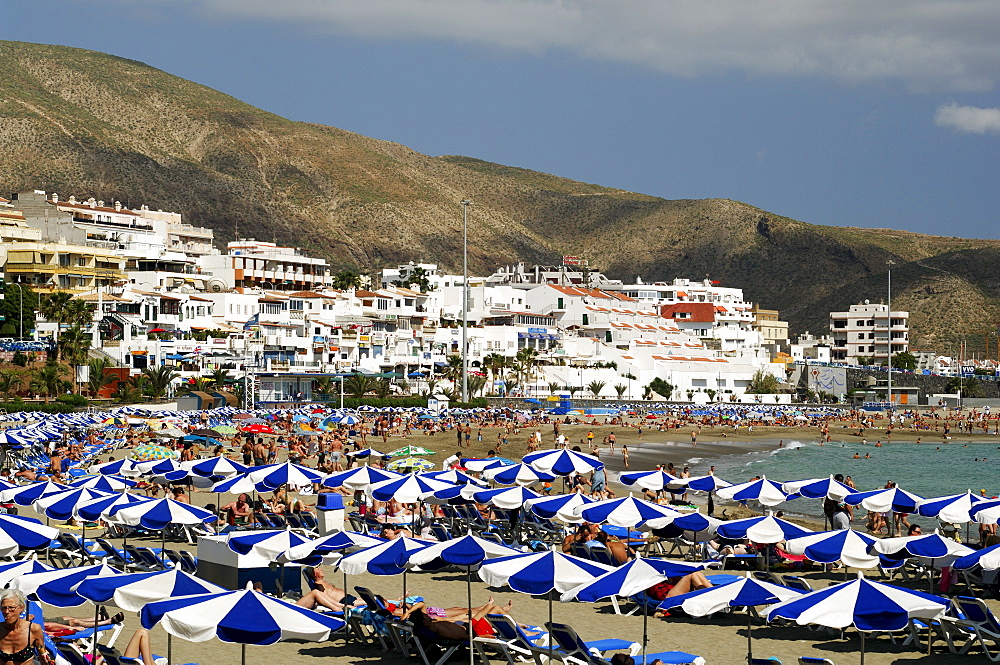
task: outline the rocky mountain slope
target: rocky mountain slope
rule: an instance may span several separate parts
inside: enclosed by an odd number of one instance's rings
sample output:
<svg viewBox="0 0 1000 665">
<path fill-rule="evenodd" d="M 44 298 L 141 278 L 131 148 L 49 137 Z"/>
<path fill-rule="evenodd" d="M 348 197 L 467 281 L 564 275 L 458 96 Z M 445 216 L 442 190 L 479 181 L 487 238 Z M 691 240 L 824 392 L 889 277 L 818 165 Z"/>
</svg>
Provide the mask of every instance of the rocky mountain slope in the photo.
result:
<svg viewBox="0 0 1000 665">
<path fill-rule="evenodd" d="M 880 300 L 886 292 L 886 260 L 893 260 L 894 306 L 913 311 L 914 343 L 946 349 L 947 341 L 994 330 L 1000 309 L 992 267 L 1000 257 L 1000 242 L 926 236 L 900 231 L 809 225 L 730 200 L 667 200 L 463 157 L 423 155 L 398 144 L 371 139 L 335 128 L 286 120 L 213 90 L 140 63 L 92 51 L 15 42 L 0 42 L 0 186 L 5 192 L 36 189 L 179 211 L 192 223 L 214 228 L 220 241 L 242 236 L 294 244 L 328 258 L 334 266 L 369 270 L 409 260 L 432 261 L 455 270 L 461 262 L 461 199 L 473 199 L 470 220 L 470 267 L 480 274 L 514 261 L 554 262 L 563 254 L 582 255 L 611 276 L 652 280 L 707 276 L 744 288 L 748 298 L 780 311 L 796 330 L 825 331 L 827 312 L 864 299 Z"/>
</svg>

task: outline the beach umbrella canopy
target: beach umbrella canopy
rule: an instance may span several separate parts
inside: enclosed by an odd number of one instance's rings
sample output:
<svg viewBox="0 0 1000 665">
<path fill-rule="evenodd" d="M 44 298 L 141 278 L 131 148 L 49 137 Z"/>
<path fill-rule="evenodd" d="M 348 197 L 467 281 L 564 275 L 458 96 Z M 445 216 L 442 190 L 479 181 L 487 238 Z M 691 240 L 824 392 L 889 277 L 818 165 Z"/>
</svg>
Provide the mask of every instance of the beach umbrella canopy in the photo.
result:
<svg viewBox="0 0 1000 665">
<path fill-rule="evenodd" d="M 11 488 L 0 491 L 0 502 L 13 502 L 18 505 L 23 506 L 29 506 L 41 497 L 69 490 L 70 486 L 48 481 L 37 482 L 24 486 L 15 486 Z"/>
<path fill-rule="evenodd" d="M 235 474 L 235 475 L 215 483 L 209 490 L 214 493 L 240 493 L 258 491 L 269 491 L 269 488 L 262 483 L 256 483 L 248 474 Z"/>
<path fill-rule="evenodd" d="M 919 557 L 927 559 L 942 560 L 941 565 L 948 565 L 950 561 L 972 553 L 972 549 L 952 539 L 941 536 L 937 529 L 931 533 L 913 536 L 877 539 L 869 547 L 869 552 L 876 552 L 884 555 L 889 559 L 895 560 L 912 557 Z"/>
<path fill-rule="evenodd" d="M 344 557 L 338 562 L 338 568 L 351 575 L 366 573 L 377 575 L 396 575 L 404 572 L 409 566 L 410 557 L 416 552 L 429 546 L 431 542 L 404 537 L 393 539 Z"/>
<path fill-rule="evenodd" d="M 412 445 L 408 445 L 387 454 L 392 457 L 408 457 L 433 455 L 437 453 L 427 448 Z"/>
<path fill-rule="evenodd" d="M 365 489 L 366 493 L 376 500 L 387 501 L 394 499 L 402 503 L 416 503 L 424 497 L 454 485 L 432 479 L 423 478 L 418 475 L 408 475 L 383 481 L 370 486 Z"/>
<path fill-rule="evenodd" d="M 974 494 L 970 490 L 965 493 L 947 496 L 924 499 L 917 505 L 917 512 L 923 517 L 935 517 L 943 521 L 953 523 L 965 523 L 973 521 L 975 512 L 987 500 Z"/>
<path fill-rule="evenodd" d="M 976 551 L 961 557 L 953 562 L 952 567 L 958 570 L 964 570 L 972 568 L 978 565 L 985 571 L 997 570 L 1000 566 L 1000 544 Z M 0 576 L 0 582 L 2 582 L 2 576 Z"/>
<path fill-rule="evenodd" d="M 686 479 L 686 484 L 689 489 L 708 492 L 716 492 L 720 489 L 731 487 L 733 484 L 713 475 L 702 476 Z"/>
<path fill-rule="evenodd" d="M 32 558 L 9 563 L 0 564 L 0 588 L 6 587 L 13 579 L 29 574 L 52 571 L 56 568 L 37 561 L 33 556 Z"/>
<path fill-rule="evenodd" d="M 165 498 L 140 502 L 134 504 L 114 506 L 105 513 L 111 521 L 158 531 L 162 530 L 170 524 L 191 525 L 211 523 L 217 520 L 218 516 L 203 508 L 169 499 Z"/>
<path fill-rule="evenodd" d="M 123 459 L 90 466 L 88 470 L 92 473 L 97 473 L 103 475 L 111 475 L 116 476 L 133 470 L 135 466 L 132 460 L 126 458 Z"/>
<path fill-rule="evenodd" d="M 221 456 L 198 461 L 185 463 L 190 471 L 195 475 L 203 477 L 211 477 L 215 476 L 228 477 L 233 475 L 246 473 L 250 467 Z"/>
<path fill-rule="evenodd" d="M 74 488 L 85 488 L 96 491 L 105 493 L 118 492 L 136 485 L 137 481 L 114 475 L 95 475 L 72 482 L 70 486 Z"/>
<path fill-rule="evenodd" d="M 861 632 L 861 663 L 864 664 L 864 651 L 865 631 L 899 631 L 908 627 L 910 619 L 933 620 L 939 618 L 947 608 L 947 601 L 936 596 L 867 580 L 860 572 L 857 579 L 804 594 L 771 606 L 766 615 L 769 622 L 781 618 L 802 625 L 814 624 L 836 629 L 843 629 L 853 625 Z"/>
<path fill-rule="evenodd" d="M 474 472 L 482 472 L 488 469 L 498 467 L 510 466 L 516 463 L 508 458 L 494 456 L 487 458 L 462 458 L 459 463 L 463 469 Z"/>
<path fill-rule="evenodd" d="M 851 493 L 842 500 L 849 505 L 860 505 L 870 511 L 887 513 L 888 512 L 898 512 L 913 513 L 917 511 L 917 507 L 923 499 L 916 495 L 905 491 L 898 487 Z"/>
<path fill-rule="evenodd" d="M 576 599 L 585 602 L 595 602 L 601 599 L 614 596 L 630 597 L 644 591 L 657 584 L 675 576 L 681 576 L 703 569 L 703 565 L 683 562 L 678 562 L 659 559 L 646 559 L 639 557 L 562 593 L 560 602 L 569 602 Z M 647 612 L 643 602 L 643 616 L 642 661 L 646 661 L 646 645 L 648 641 Z"/>
<path fill-rule="evenodd" d="M 741 607 L 749 608 L 793 599 L 801 595 L 802 591 L 756 579 L 747 571 L 746 576 L 734 583 L 697 590 L 665 599 L 658 609 L 667 611 L 680 609 L 691 616 L 698 617 L 704 616 L 730 608 Z M 747 647 L 748 651 L 747 662 L 752 662 L 752 613 L 747 609 Z"/>
<path fill-rule="evenodd" d="M 657 469 L 652 471 L 646 471 L 624 472 L 619 474 L 618 479 L 623 485 L 639 487 L 647 490 L 660 491 L 670 487 L 679 489 L 684 487 L 687 479 L 681 479 L 671 475 L 661 470 Z"/>
<path fill-rule="evenodd" d="M 289 462 L 279 464 L 267 465 L 250 469 L 249 476 L 255 483 L 261 484 L 272 490 L 284 485 L 292 487 L 306 487 L 322 481 L 325 475 L 321 472 L 311 468 Z"/>
<path fill-rule="evenodd" d="M 92 522 L 100 519 L 101 515 L 120 506 L 150 501 L 150 498 L 127 493 L 117 493 L 111 495 L 100 497 L 77 505 L 76 514 L 84 520 Z"/>
<path fill-rule="evenodd" d="M 385 458 L 390 457 L 390 455 L 379 451 L 369 447 L 359 450 L 345 453 L 347 457 L 363 458 L 374 457 L 381 458 Z"/>
<path fill-rule="evenodd" d="M 488 490 L 477 491 L 472 494 L 475 501 L 479 503 L 488 503 L 500 508 L 510 510 L 520 508 L 526 501 L 539 498 L 539 494 L 527 488 L 519 486 L 508 488 L 503 488 Z M 467 491 L 462 493 L 467 495 Z"/>
<path fill-rule="evenodd" d="M 92 602 L 100 604 L 109 602 L 126 611 L 133 612 L 140 612 L 146 604 L 174 597 L 225 592 L 223 588 L 175 568 L 170 570 L 154 572 L 135 573 L 112 576 L 89 577 L 83 580 L 76 589 L 76 593 Z"/>
<path fill-rule="evenodd" d="M 543 496 L 535 499 L 531 499 L 525 502 L 525 509 L 541 517 L 549 519 L 555 518 L 568 523 L 580 523 L 584 521 L 579 512 L 584 507 L 596 501 L 580 493 L 571 493 L 562 495 L 548 496 Z"/>
<path fill-rule="evenodd" d="M 447 565 L 461 566 L 465 568 L 471 568 L 477 566 L 487 560 L 507 556 L 518 555 L 519 551 L 500 544 L 478 538 L 470 534 L 431 545 L 413 554 L 410 558 L 410 563 L 416 566 L 424 566 L 437 562 Z"/>
<path fill-rule="evenodd" d="M 96 565 L 59 569 L 43 572 L 26 574 L 11 581 L 9 587 L 20 591 L 26 595 L 33 595 L 43 602 L 58 607 L 74 607 L 84 604 L 87 599 L 77 593 L 76 588 L 84 580 L 91 577 L 120 576 L 120 571 L 103 562 Z"/>
<path fill-rule="evenodd" d="M 216 638 L 222 641 L 244 645 L 243 660 L 245 664 L 245 644 L 268 645 L 283 640 L 325 641 L 330 634 L 344 625 L 344 621 L 335 617 L 319 613 L 249 589 L 180 597 L 147 604 L 141 611 L 141 624 L 149 630 L 158 623 L 170 634 L 192 642 L 201 642 Z"/>
<path fill-rule="evenodd" d="M 33 505 L 35 510 L 51 519 L 66 521 L 72 518 L 76 513 L 77 507 L 92 500 L 110 496 L 112 493 L 91 490 L 86 488 L 73 488 L 57 493 L 47 495 L 36 500 Z"/>
<path fill-rule="evenodd" d="M 474 485 L 482 487 L 486 487 L 487 483 L 480 479 L 468 475 L 457 469 L 449 469 L 440 471 L 426 472 L 419 474 L 421 477 L 430 478 L 440 481 L 450 483 L 457 485 Z"/>
<path fill-rule="evenodd" d="M 345 425 L 353 425 L 361 422 L 361 419 L 355 415 L 348 414 L 346 415 L 334 418 L 334 422 Z"/>
<path fill-rule="evenodd" d="M 789 495 L 783 492 L 780 484 L 766 479 L 766 476 L 759 479 L 719 489 L 715 492 L 720 498 L 736 501 L 756 501 L 762 505 L 767 506 L 777 505 L 789 499 Z"/>
<path fill-rule="evenodd" d="M 518 592 L 538 595 L 555 591 L 563 593 L 613 569 L 613 567 L 559 552 L 545 551 L 536 553 L 519 554 L 488 561 L 479 568 L 478 575 L 483 581 L 492 586 L 507 586 Z"/>
<path fill-rule="evenodd" d="M 782 490 L 788 494 L 798 494 L 807 498 L 827 498 L 837 501 L 841 501 L 849 494 L 856 492 L 856 490 L 834 479 L 832 474 L 827 478 L 818 478 L 795 481 L 789 481 L 782 484 Z"/>
<path fill-rule="evenodd" d="M 354 469 L 332 474 L 321 481 L 321 485 L 331 488 L 343 487 L 355 491 L 364 489 L 369 486 L 393 479 L 398 479 L 403 476 L 395 472 L 383 470 L 368 466 L 363 466 Z"/>
<path fill-rule="evenodd" d="M 426 460 L 411 456 L 394 460 L 386 464 L 386 469 L 399 472 L 404 471 L 425 471 L 435 468 L 434 464 Z"/>
<path fill-rule="evenodd" d="M 869 553 L 869 547 L 878 539 L 867 534 L 851 529 L 818 532 L 786 540 L 784 549 L 792 555 L 803 555 L 810 560 L 819 563 L 830 564 L 840 561 L 846 566 L 867 569 L 876 567 L 879 563 L 879 557 Z"/>
<path fill-rule="evenodd" d="M 972 515 L 977 522 L 984 524 L 995 524 L 1000 522 L 1000 501 L 996 500 L 988 500 L 981 503 L 977 503 L 971 510 Z M 0 493 L 0 498 L 4 494 Z"/>
<path fill-rule="evenodd" d="M 19 550 L 45 549 L 49 547 L 53 539 L 59 536 L 59 529 L 43 525 L 35 519 L 7 514 L 0 514 L 0 556 L 6 557 L 15 555 Z"/>
<path fill-rule="evenodd" d="M 318 555 L 323 556 L 335 553 L 368 548 L 384 543 L 385 540 L 350 531 L 341 531 L 336 533 L 310 540 L 290 548 L 285 552 L 283 558 L 290 561 L 297 561 Z"/>
<path fill-rule="evenodd" d="M 630 496 L 621 498 L 602 500 L 579 508 L 581 517 L 585 521 L 596 523 L 604 523 L 631 528 L 645 521 L 665 517 L 677 517 L 683 514 L 674 509 Z"/>
<path fill-rule="evenodd" d="M 719 525 L 723 524 L 723 521 L 699 512 L 677 512 L 677 514 L 651 519 L 638 527 L 643 531 L 651 530 L 664 529 L 672 526 L 682 531 L 692 531 L 696 532 L 705 531 L 711 533 L 715 533 Z"/>
<path fill-rule="evenodd" d="M 769 514 L 769 515 L 726 522 L 718 526 L 717 532 L 721 537 L 729 539 L 738 539 L 745 538 L 755 543 L 764 544 L 776 543 L 814 533 L 810 530 Z"/>
<path fill-rule="evenodd" d="M 488 469 L 482 472 L 482 477 L 487 480 L 492 480 L 498 483 L 508 485 L 518 484 L 519 485 L 530 485 L 540 481 L 551 481 L 555 479 L 554 475 L 545 472 L 539 471 L 529 465 L 522 463 L 505 467 L 497 467 Z"/>
<path fill-rule="evenodd" d="M 239 428 L 244 432 L 262 434 L 275 434 L 276 432 L 268 425 L 260 423 L 256 423 L 248 425 Z"/>
<path fill-rule="evenodd" d="M 588 473 L 606 466 L 596 457 L 575 451 L 562 449 L 556 450 L 540 451 L 524 456 L 522 462 L 529 465 L 538 470 L 560 476 L 567 476 L 573 473 Z"/>
<path fill-rule="evenodd" d="M 242 555 L 246 555 L 252 552 L 266 559 L 275 560 L 293 548 L 304 544 L 311 543 L 311 539 L 305 537 L 288 529 L 282 530 L 272 530 L 241 532 L 230 533 L 227 540 L 227 546 L 233 551 Z"/>
<path fill-rule="evenodd" d="M 145 444 L 134 448 L 129 455 L 132 460 L 140 462 L 142 461 L 159 460 L 173 459 L 175 455 L 173 450 L 164 446 Z"/>
</svg>

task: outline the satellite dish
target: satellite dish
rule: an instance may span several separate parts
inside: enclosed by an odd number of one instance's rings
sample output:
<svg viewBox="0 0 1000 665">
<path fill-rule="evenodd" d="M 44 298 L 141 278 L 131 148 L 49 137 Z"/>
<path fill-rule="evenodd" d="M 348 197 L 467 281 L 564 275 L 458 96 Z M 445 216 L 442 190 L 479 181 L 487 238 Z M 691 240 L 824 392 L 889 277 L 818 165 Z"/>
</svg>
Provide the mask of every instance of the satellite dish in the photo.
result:
<svg viewBox="0 0 1000 665">
<path fill-rule="evenodd" d="M 207 282 L 206 286 L 208 291 L 214 293 L 219 293 L 228 290 L 226 283 L 221 280 L 217 279 L 212 279 Z"/>
</svg>

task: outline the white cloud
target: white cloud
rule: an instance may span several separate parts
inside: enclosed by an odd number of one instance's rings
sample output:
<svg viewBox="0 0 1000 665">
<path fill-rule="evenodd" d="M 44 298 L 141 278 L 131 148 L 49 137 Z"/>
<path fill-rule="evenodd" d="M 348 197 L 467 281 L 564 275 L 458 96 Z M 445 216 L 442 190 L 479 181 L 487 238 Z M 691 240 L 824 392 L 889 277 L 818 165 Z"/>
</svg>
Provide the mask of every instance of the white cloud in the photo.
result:
<svg viewBox="0 0 1000 665">
<path fill-rule="evenodd" d="M 961 133 L 990 134 L 1000 134 L 1000 108 L 982 108 L 971 106 L 961 106 L 953 102 L 950 104 L 941 106 L 937 109 L 934 119 L 937 125 L 950 128 Z"/>
<path fill-rule="evenodd" d="M 311 30 L 376 38 L 448 40 L 532 52 L 558 48 L 595 60 L 631 63 L 679 76 L 691 77 L 736 71 L 755 76 L 808 76 L 850 82 L 898 81 L 915 90 L 979 91 L 993 89 L 1000 77 L 1000 4 L 994 0 L 634 0 L 282 0 L 186 0 L 182 5 L 227 20 L 245 18 L 299 23 Z"/>
</svg>

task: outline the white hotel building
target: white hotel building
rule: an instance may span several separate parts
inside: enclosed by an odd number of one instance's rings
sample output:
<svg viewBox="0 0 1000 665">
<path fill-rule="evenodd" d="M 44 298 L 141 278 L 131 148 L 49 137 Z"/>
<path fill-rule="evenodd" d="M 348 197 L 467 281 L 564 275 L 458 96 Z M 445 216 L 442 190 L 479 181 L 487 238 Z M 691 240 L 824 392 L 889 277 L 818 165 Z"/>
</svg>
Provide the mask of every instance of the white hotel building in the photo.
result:
<svg viewBox="0 0 1000 665">
<path fill-rule="evenodd" d="M 890 353 L 892 356 L 909 351 L 908 326 L 909 313 L 905 311 L 889 311 L 886 304 L 874 304 L 866 302 L 850 306 L 848 312 L 830 312 L 830 330 L 833 338 L 832 359 L 836 362 L 845 362 L 852 365 L 863 364 L 858 362 L 858 358 L 871 359 L 875 365 L 887 364 Z"/>
</svg>

